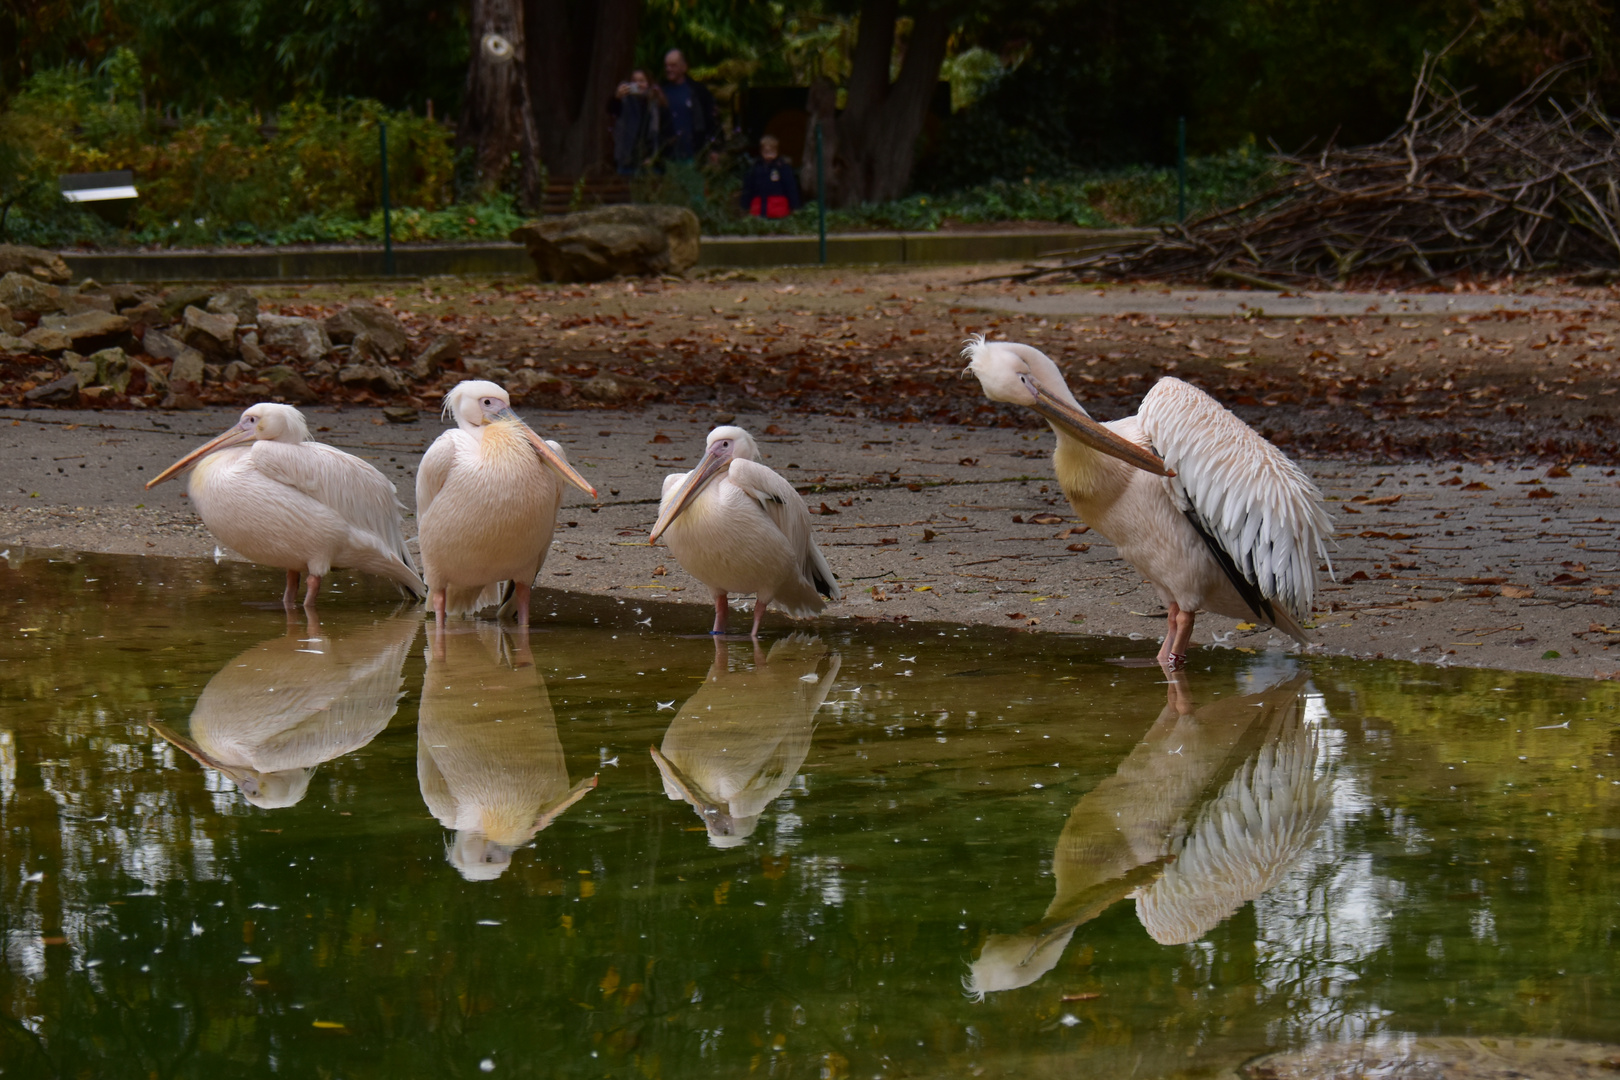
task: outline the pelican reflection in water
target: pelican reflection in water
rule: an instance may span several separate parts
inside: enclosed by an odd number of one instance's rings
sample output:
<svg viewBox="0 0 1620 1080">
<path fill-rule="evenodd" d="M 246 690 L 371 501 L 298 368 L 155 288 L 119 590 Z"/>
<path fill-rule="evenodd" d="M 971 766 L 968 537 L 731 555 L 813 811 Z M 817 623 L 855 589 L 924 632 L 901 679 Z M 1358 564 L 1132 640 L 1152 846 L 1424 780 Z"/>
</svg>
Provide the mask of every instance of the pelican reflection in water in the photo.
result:
<svg viewBox="0 0 1620 1080">
<path fill-rule="evenodd" d="M 1059 838 L 1052 863 L 1057 892 L 1041 921 L 1016 934 L 990 935 L 964 983 L 973 996 L 1030 985 L 1056 965 L 1076 929 L 1125 897 L 1135 897 L 1137 917 L 1155 941 L 1166 945 L 1192 943 L 1245 904 L 1274 887 L 1307 849 L 1329 806 L 1329 778 L 1317 770 L 1317 731 L 1303 716 L 1305 676 L 1295 677 L 1257 693 L 1222 698 L 1193 710 L 1184 674 L 1171 674 L 1166 706 L 1155 724 L 1115 773 L 1078 800 Z"/>
<path fill-rule="evenodd" d="M 251 804 L 266 809 L 289 807 L 301 800 L 318 765 L 364 747 L 388 726 L 403 692 L 403 663 L 421 624 L 419 616 L 403 614 L 355 632 L 324 630 L 312 613 L 305 624 L 290 622 L 286 633 L 253 646 L 231 660 L 207 683 L 191 714 L 188 736 L 178 734 L 159 722 L 150 724 L 157 733 L 204 765 L 228 775 Z"/>
<path fill-rule="evenodd" d="M 704 822 L 711 844 L 722 849 L 740 845 L 754 832 L 762 811 L 788 787 L 810 751 L 815 715 L 833 687 L 842 660 L 818 639 L 797 633 L 776 643 L 765 656 L 756 649 L 754 668 L 731 671 L 726 643 L 716 640 L 714 662 L 702 687 L 685 703 L 665 734 L 661 748 L 651 749 L 669 799 L 688 802 Z"/>
<path fill-rule="evenodd" d="M 467 880 L 494 880 L 506 871 L 515 852 L 597 785 L 596 775 L 571 786 L 544 680 L 535 665 L 524 629 L 509 636 L 496 625 L 484 623 L 474 629 L 432 632 L 419 715 L 418 775 L 421 793 L 431 813 L 456 836 L 445 852 L 448 860 Z"/>
</svg>

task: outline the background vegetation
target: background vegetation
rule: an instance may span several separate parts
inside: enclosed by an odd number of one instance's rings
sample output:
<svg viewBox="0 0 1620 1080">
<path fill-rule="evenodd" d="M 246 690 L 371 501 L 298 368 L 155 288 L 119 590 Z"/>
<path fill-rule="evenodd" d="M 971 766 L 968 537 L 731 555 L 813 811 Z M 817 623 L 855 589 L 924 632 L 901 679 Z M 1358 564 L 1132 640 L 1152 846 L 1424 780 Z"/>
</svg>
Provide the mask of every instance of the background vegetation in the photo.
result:
<svg viewBox="0 0 1620 1080">
<path fill-rule="evenodd" d="M 178 245 L 366 240 L 380 237 L 377 124 L 388 122 L 396 236 L 405 239 L 501 238 L 521 216 L 509 189 L 475 197 L 447 119 L 456 117 L 469 54 L 466 9 L 456 0 L 141 0 L 13 0 L 0 15 L 0 226 L 27 242 Z M 908 198 L 834 212 L 831 228 L 936 228 L 945 223 L 1035 219 L 1087 225 L 1155 223 L 1174 217 L 1175 121 L 1187 118 L 1193 212 L 1250 194 L 1266 177 L 1268 148 L 1380 139 L 1400 123 L 1418 61 L 1454 42 L 1443 71 L 1488 109 L 1552 63 L 1586 57 L 1561 90 L 1615 95 L 1620 16 L 1596 0 L 1537 0 L 1487 5 L 1458 0 L 1031 0 L 960 7 L 942 76 L 951 82 L 952 114 L 929 128 Z M 678 44 L 723 101 L 754 86 L 806 85 L 818 76 L 845 81 L 858 29 L 858 4 L 838 1 L 645 0 L 636 61 L 657 71 L 664 49 Z M 711 233 L 801 230 L 814 224 L 805 213 L 774 224 L 742 218 L 734 199 L 744 145 L 739 137 L 724 161 L 697 174 L 675 170 L 642 185 L 644 198 L 692 204 Z M 121 229 L 61 203 L 54 190 L 58 173 L 135 169 L 143 196 L 134 220 Z M 905 52 L 907 20 L 902 17 L 895 62 Z"/>
</svg>

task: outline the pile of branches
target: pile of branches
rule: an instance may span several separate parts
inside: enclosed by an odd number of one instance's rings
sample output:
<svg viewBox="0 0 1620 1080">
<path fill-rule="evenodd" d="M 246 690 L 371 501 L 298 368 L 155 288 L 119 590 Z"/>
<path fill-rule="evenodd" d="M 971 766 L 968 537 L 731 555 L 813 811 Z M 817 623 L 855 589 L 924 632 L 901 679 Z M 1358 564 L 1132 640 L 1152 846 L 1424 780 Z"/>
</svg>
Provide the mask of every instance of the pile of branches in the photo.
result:
<svg viewBox="0 0 1620 1080">
<path fill-rule="evenodd" d="M 1546 95 L 1549 85 L 1568 68 L 1551 70 L 1498 113 L 1479 118 L 1427 63 L 1420 71 L 1405 125 L 1390 139 L 1370 146 L 1326 149 L 1312 156 L 1276 154 L 1286 180 L 1254 200 L 1163 231 L 1151 240 L 1112 252 L 1047 263 L 1016 276 L 1022 280 L 1092 280 L 1102 277 L 1172 277 L 1238 281 L 1264 287 L 1285 288 L 1387 277 L 1409 283 L 1466 273 L 1489 275 L 1555 270 L 1598 271 L 1620 268 L 1620 149 L 1614 120 L 1590 99 L 1564 106 Z"/>
</svg>

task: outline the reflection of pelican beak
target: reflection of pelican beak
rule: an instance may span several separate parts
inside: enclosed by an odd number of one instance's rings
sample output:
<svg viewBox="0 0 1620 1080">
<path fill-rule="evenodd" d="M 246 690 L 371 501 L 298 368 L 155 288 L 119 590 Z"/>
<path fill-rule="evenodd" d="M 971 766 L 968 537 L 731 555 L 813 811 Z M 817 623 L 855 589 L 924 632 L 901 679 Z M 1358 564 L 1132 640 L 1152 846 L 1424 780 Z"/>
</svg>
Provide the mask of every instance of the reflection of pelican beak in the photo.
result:
<svg viewBox="0 0 1620 1080">
<path fill-rule="evenodd" d="M 244 421 L 187 454 L 144 485 L 148 489 L 191 467 L 207 455 L 215 451 L 253 441 L 254 434 L 251 422 Z"/>
<path fill-rule="evenodd" d="M 148 721 L 149 727 L 167 741 L 193 758 L 200 764 L 223 773 L 250 795 L 257 793 L 258 778 L 253 772 L 224 764 L 210 755 L 193 741 L 174 732 L 165 725 L 154 721 Z"/>
<path fill-rule="evenodd" d="M 1174 476 L 1157 454 L 1120 436 L 1076 407 L 1052 395 L 1027 375 L 1022 377 L 1025 386 L 1033 395 L 1032 409 L 1067 434 L 1091 448 L 1151 473 L 1162 476 Z"/>
<path fill-rule="evenodd" d="M 554 449 L 515 414 L 509 407 L 495 414 L 494 419 L 514 424 L 531 443 L 544 461 L 571 483 L 594 498 L 597 494 L 595 488 L 563 459 Z"/>
<path fill-rule="evenodd" d="M 649 749 L 662 774 L 679 790 L 684 798 L 697 810 L 712 834 L 723 836 L 730 835 L 734 828 L 729 811 L 716 802 L 670 760 L 656 748 Z"/>
<path fill-rule="evenodd" d="M 575 785 L 559 800 L 546 808 L 537 819 L 534 832 L 542 831 L 548 827 L 565 811 L 586 796 L 589 792 L 597 787 L 599 778 L 596 774 Z"/>
<path fill-rule="evenodd" d="M 684 512 L 706 485 L 723 471 L 729 468 L 733 452 L 728 449 L 715 449 L 708 452 L 699 467 L 689 474 L 686 482 L 671 502 L 669 508 L 659 517 L 650 534 L 650 541 L 655 543 L 677 518 Z"/>
</svg>

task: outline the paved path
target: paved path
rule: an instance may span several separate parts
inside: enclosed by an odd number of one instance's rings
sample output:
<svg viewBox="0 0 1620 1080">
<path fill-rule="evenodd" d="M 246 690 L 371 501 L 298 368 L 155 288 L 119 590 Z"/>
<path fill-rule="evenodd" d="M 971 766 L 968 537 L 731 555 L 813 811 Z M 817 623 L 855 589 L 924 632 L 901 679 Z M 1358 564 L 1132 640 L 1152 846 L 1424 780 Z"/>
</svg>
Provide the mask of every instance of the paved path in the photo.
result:
<svg viewBox="0 0 1620 1080">
<path fill-rule="evenodd" d="M 810 494 L 817 534 L 846 594 L 828 619 L 911 619 L 1113 635 L 1121 652 L 1151 656 L 1163 623 L 1157 599 L 1107 543 L 1078 526 L 1051 479 L 1050 434 L 744 413 L 735 419 L 758 436 L 769 463 Z M 1620 669 L 1620 631 L 1612 590 L 1620 586 L 1620 485 L 1611 469 L 1581 468 L 1550 479 L 1545 466 L 1427 464 L 1394 466 L 1320 461 L 1304 463 L 1328 495 L 1338 526 L 1338 584 L 1327 583 L 1319 598 L 1316 634 L 1328 652 L 1583 675 L 1608 675 Z M 235 411 L 182 413 L 0 412 L 0 548 L 14 561 L 36 546 L 161 555 L 210 556 L 215 548 L 175 481 L 147 493 L 140 485 L 199 441 L 234 423 Z M 550 588 L 692 603 L 679 617 L 693 633 L 708 627 L 709 593 L 677 566 L 666 548 L 645 545 L 663 475 L 695 464 L 714 415 L 669 408 L 638 412 L 526 413 L 538 430 L 563 442 L 571 459 L 602 493 L 597 507 L 572 495 L 540 583 Z M 312 408 L 306 413 L 322 438 L 366 457 L 395 479 L 408 507 L 421 451 L 443 429 L 435 417 L 406 425 L 385 425 L 374 410 Z M 1195 641 L 1244 648 L 1283 647 L 1281 635 L 1238 628 L 1230 619 L 1204 616 Z M 772 614 L 766 627 L 782 628 L 788 620 Z"/>
</svg>

